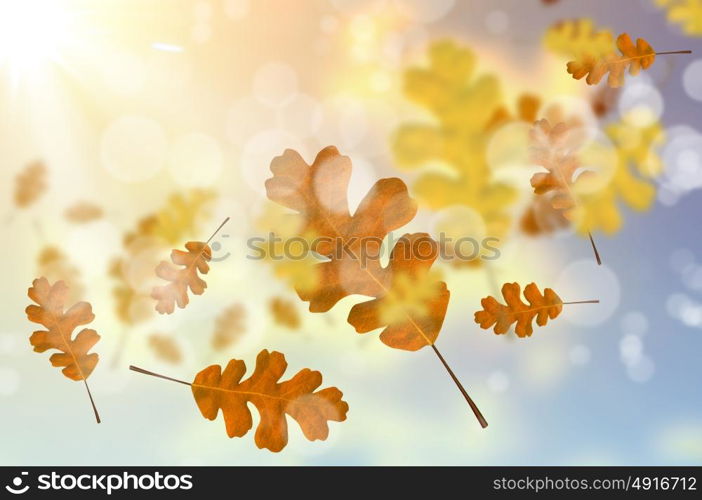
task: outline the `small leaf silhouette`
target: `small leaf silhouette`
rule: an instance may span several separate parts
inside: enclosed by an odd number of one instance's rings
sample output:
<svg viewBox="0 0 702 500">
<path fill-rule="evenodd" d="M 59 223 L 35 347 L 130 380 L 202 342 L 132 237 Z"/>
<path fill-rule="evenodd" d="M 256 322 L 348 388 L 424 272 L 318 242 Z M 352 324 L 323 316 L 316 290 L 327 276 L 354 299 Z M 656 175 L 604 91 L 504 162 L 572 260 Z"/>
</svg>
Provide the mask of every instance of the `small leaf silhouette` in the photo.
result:
<svg viewBox="0 0 702 500">
<path fill-rule="evenodd" d="M 79 326 L 91 323 L 95 318 L 90 304 L 86 302 L 78 302 L 66 311 L 64 310 L 69 291 L 65 283 L 60 281 L 51 286 L 47 278 L 34 279 L 33 285 L 28 291 L 28 297 L 37 304 L 26 307 L 26 313 L 29 321 L 43 325 L 47 329 L 36 331 L 29 338 L 35 352 L 41 353 L 51 349 L 61 351 L 50 356 L 50 363 L 56 367 L 63 367 L 62 372 L 68 379 L 84 382 L 98 423 L 100 419 L 87 384 L 87 379 L 93 371 L 99 360 L 98 353 L 88 353 L 101 338 L 94 329 L 83 329 L 73 338 L 73 332 Z"/>
<path fill-rule="evenodd" d="M 554 319 L 561 313 L 563 304 L 590 303 L 596 303 L 600 301 L 563 302 L 557 294 L 550 288 L 546 288 L 542 294 L 535 283 L 531 283 L 525 287 L 524 293 L 527 303 L 523 302 L 520 296 L 520 285 L 516 283 L 505 283 L 502 288 L 502 292 L 506 305 L 501 304 L 492 296 L 485 297 L 480 301 L 483 309 L 474 314 L 475 320 L 483 329 L 489 329 L 494 326 L 494 334 L 504 334 L 508 332 L 512 324 L 516 323 L 515 332 L 521 338 L 531 336 L 533 332 L 533 320 L 536 319 L 537 326 L 545 326 L 549 319 Z"/>
<path fill-rule="evenodd" d="M 246 310 L 242 304 L 233 304 L 224 310 L 216 319 L 214 333 L 212 339 L 212 348 L 218 351 L 225 349 L 233 344 L 245 331 L 244 321 L 246 318 Z"/>
<path fill-rule="evenodd" d="M 95 204 L 88 202 L 79 202 L 69 207 L 65 212 L 65 216 L 67 220 L 75 224 L 83 224 L 97 220 L 103 217 L 103 211 L 101 207 Z"/>
<path fill-rule="evenodd" d="M 26 166 L 16 177 L 15 193 L 14 194 L 15 204 L 20 208 L 26 208 L 36 202 L 41 195 L 46 191 L 47 185 L 47 170 L 45 164 L 40 161 L 36 161 Z"/>
<path fill-rule="evenodd" d="M 182 361 L 183 357 L 180 347 L 178 345 L 171 336 L 160 334 L 152 334 L 148 340 L 148 344 L 158 359 L 171 364 L 177 364 Z"/>
<path fill-rule="evenodd" d="M 270 301 L 269 306 L 275 323 L 293 330 L 300 328 L 301 321 L 298 312 L 293 303 L 281 297 L 275 297 Z"/>
<path fill-rule="evenodd" d="M 644 38 L 638 38 L 635 45 L 627 33 L 623 33 L 617 38 L 616 45 L 622 55 L 612 52 L 603 57 L 586 53 L 582 54 L 574 60 L 567 63 L 567 71 L 576 79 L 586 78 L 586 84 L 591 85 L 598 84 L 605 74 L 609 73 L 607 85 L 614 88 L 623 86 L 625 72 L 628 68 L 630 75 L 635 76 L 643 69 L 649 68 L 654 62 L 657 55 L 679 53 L 690 53 L 690 51 L 678 51 L 657 53 Z"/>
<path fill-rule="evenodd" d="M 242 380 L 246 372 L 244 361 L 232 359 L 223 371 L 220 365 L 209 366 L 197 374 L 192 384 L 163 376 L 132 366 L 131 370 L 191 386 L 194 398 L 202 415 L 209 420 L 215 420 L 221 410 L 224 418 L 227 434 L 231 438 L 245 436 L 253 426 L 252 414 L 248 406 L 249 402 L 259 411 L 260 419 L 255 435 L 255 442 L 258 448 L 279 452 L 288 444 L 288 427 L 286 416 L 293 418 L 298 424 L 308 440 L 326 440 L 329 432 L 328 421 L 345 421 L 349 405 L 342 399 L 343 393 L 334 386 L 314 392 L 322 383 L 321 373 L 307 369 L 301 370 L 288 381 L 279 382 L 288 367 L 283 353 L 263 350 L 257 356 L 255 369 L 248 379 Z"/>
</svg>

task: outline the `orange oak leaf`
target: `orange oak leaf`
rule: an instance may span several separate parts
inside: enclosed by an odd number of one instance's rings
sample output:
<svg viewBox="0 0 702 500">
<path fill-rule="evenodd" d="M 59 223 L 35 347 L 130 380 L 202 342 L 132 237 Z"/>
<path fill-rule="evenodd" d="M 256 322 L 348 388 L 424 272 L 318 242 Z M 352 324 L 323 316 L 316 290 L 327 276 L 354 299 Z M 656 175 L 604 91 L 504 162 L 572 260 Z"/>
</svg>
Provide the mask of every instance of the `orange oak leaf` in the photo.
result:
<svg viewBox="0 0 702 500">
<path fill-rule="evenodd" d="M 210 268 L 208 263 L 211 259 L 212 253 L 209 243 L 230 218 L 227 218 L 214 233 L 207 242 L 188 242 L 185 246 L 187 252 L 175 249 L 171 253 L 172 264 L 162 260 L 155 270 L 157 276 L 169 282 L 170 284 L 154 287 L 152 292 L 151 297 L 157 301 L 155 308 L 161 314 L 173 314 L 176 303 L 181 310 L 189 304 L 188 287 L 194 295 L 202 295 L 207 287 L 207 283 L 197 274 L 207 274 Z M 179 270 L 178 266 L 183 266 Z"/>
<path fill-rule="evenodd" d="M 95 318 L 90 304 L 86 302 L 78 302 L 65 311 L 65 303 L 69 294 L 69 289 L 63 281 L 58 281 L 52 286 L 47 279 L 42 277 L 33 281 L 33 285 L 28 291 L 28 295 L 37 305 L 30 305 L 25 309 L 29 321 L 43 325 L 47 329 L 35 331 L 29 338 L 35 352 L 41 353 L 51 349 L 61 351 L 50 356 L 50 363 L 56 367 L 63 367 L 62 372 L 67 378 L 76 381 L 83 381 L 91 401 L 97 422 L 101 422 L 87 383 L 87 379 L 93 371 L 99 360 L 98 354 L 89 352 L 101 338 L 95 330 L 84 328 L 73 338 L 73 332 L 77 327 L 91 323 Z"/>
<path fill-rule="evenodd" d="M 567 70 L 574 78 L 579 80 L 585 77 L 587 85 L 596 85 L 608 72 L 607 86 L 615 88 L 623 85 L 625 72 L 628 68 L 630 75 L 635 76 L 643 69 L 645 70 L 653 64 L 657 55 L 691 53 L 691 51 L 682 51 L 656 52 L 644 38 L 638 38 L 635 45 L 627 33 L 622 33 L 617 38 L 616 45 L 622 55 L 618 55 L 614 52 L 605 55 L 604 57 L 586 53 L 580 54 L 578 58 L 567 63 Z"/>
<path fill-rule="evenodd" d="M 561 313 L 563 304 L 598 303 L 598 300 L 571 302 L 563 302 L 557 294 L 550 288 L 546 288 L 542 294 L 535 283 L 531 283 L 524 288 L 524 293 L 527 303 L 523 302 L 520 296 L 520 285 L 516 283 L 505 283 L 502 288 L 502 292 L 506 305 L 501 304 L 492 296 L 485 297 L 480 301 L 483 309 L 474 314 L 475 320 L 483 329 L 489 329 L 494 326 L 494 334 L 504 334 L 508 332 L 512 324 L 516 323 L 515 332 L 518 337 L 524 338 L 532 335 L 534 318 L 538 326 L 545 326 L 549 319 L 554 319 Z"/>
<path fill-rule="evenodd" d="M 26 208 L 32 204 L 46 191 L 47 185 L 47 170 L 45 164 L 40 161 L 35 161 L 26 166 L 16 177 L 16 181 L 14 197 L 16 205 L 21 208 Z"/>
<path fill-rule="evenodd" d="M 349 157 L 340 155 L 336 147 L 327 147 L 318 154 L 312 165 L 307 165 L 297 152 L 289 150 L 272 161 L 271 169 L 275 176 L 266 182 L 268 198 L 303 215 L 306 227 L 301 228 L 318 235 L 320 243 L 315 251 L 330 260 L 316 265 L 320 277 L 315 287 L 297 290 L 301 299 L 310 303 L 310 312 L 326 312 L 345 296 L 357 294 L 375 298 L 362 310 L 352 309 L 348 320 L 360 333 L 385 327 L 380 339 L 392 347 L 414 350 L 433 344 L 441 328 L 449 296 L 448 291 L 440 297 L 438 308 L 440 313 L 431 318 L 405 317 L 403 322 L 392 325 L 377 324 L 371 329 L 365 323 L 368 314 L 360 314 L 391 292 L 394 274 L 401 272 L 421 274 L 431 266 L 436 258 L 436 243 L 425 234 L 404 235 L 397 244 L 401 251 L 392 251 L 388 267 L 382 267 L 379 255 L 383 238 L 390 232 L 401 227 L 414 218 L 417 208 L 400 178 L 379 179 L 364 198 L 352 216 L 348 210 L 347 193 L 352 167 Z M 425 260 L 417 256 L 416 247 L 425 242 L 431 247 Z M 339 246 L 344 246 L 345 252 L 337 251 Z"/>
<path fill-rule="evenodd" d="M 271 162 L 272 177 L 265 182 L 269 199 L 298 213 L 302 220 L 300 234 L 315 234 L 317 243 L 311 250 L 328 260 L 315 265 L 318 279 L 313 286 L 297 287 L 297 293 L 303 301 L 309 302 L 310 312 L 327 312 L 340 300 L 350 295 L 364 295 L 372 299 L 353 306 L 347 320 L 361 334 L 382 328 L 380 340 L 390 347 L 412 351 L 430 346 L 451 376 L 483 427 L 488 426 L 486 421 L 442 356 L 435 344 L 443 323 L 450 296 L 445 284 L 428 272 L 438 255 L 438 244 L 425 233 L 404 234 L 392 249 L 387 266 L 381 264 L 382 241 L 390 233 L 411 221 L 418 210 L 415 201 L 409 196 L 406 185 L 398 177 L 378 180 L 351 215 L 347 195 L 352 169 L 350 158 L 340 155 L 336 147 L 330 146 L 320 151 L 312 164 L 308 165 L 298 152 L 289 149 Z M 434 291 L 423 303 L 417 305 L 416 296 L 405 293 L 408 283 Z M 406 303 L 403 298 L 413 299 Z"/>
<path fill-rule="evenodd" d="M 308 440 L 326 440 L 329 433 L 328 421 L 341 422 L 345 420 L 349 405 L 342 399 L 343 393 L 334 386 L 316 391 L 322 384 L 322 376 L 320 372 L 304 368 L 287 381 L 279 382 L 288 367 L 283 353 L 263 350 L 257 356 L 255 369 L 248 379 L 242 380 L 246 372 L 245 361 L 232 359 L 223 371 L 220 365 L 209 366 L 197 374 L 192 384 L 160 375 L 132 366 L 131 370 L 191 386 L 194 398 L 202 415 L 209 420 L 215 420 L 221 409 L 228 437 L 243 437 L 254 427 L 249 403 L 256 407 L 261 417 L 255 433 L 255 442 L 258 448 L 279 452 L 288 444 L 288 427 L 286 415 L 295 420 Z"/>
</svg>

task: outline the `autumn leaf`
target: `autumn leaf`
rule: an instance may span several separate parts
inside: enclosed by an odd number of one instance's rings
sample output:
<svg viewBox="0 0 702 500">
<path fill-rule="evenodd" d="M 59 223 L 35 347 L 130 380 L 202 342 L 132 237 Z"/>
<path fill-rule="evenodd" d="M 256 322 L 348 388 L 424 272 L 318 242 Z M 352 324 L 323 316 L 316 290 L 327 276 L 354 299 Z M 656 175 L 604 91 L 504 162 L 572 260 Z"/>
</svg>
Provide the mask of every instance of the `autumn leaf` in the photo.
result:
<svg viewBox="0 0 702 500">
<path fill-rule="evenodd" d="M 320 278 L 313 288 L 297 288 L 300 299 L 310 303 L 310 312 L 326 312 L 344 297 L 356 294 L 373 298 L 352 307 L 348 320 L 360 334 L 381 328 L 380 340 L 390 347 L 414 351 L 430 345 L 461 390 L 484 428 L 487 424 L 434 345 L 442 326 L 450 295 L 444 282 L 436 281 L 434 294 L 426 301 L 424 308 L 404 307 L 404 314 L 393 315 L 392 322 L 388 323 L 389 316 L 383 313 L 390 302 L 397 308 L 397 298 L 403 296 L 397 289 L 402 280 L 417 283 L 426 280 L 430 269 L 438 254 L 438 244 L 424 233 L 407 234 L 401 237 L 392 250 L 388 265 L 383 267 L 380 258 L 381 244 L 386 235 L 408 223 L 416 214 L 416 203 L 409 197 L 405 184 L 398 178 L 382 179 L 376 182 L 351 216 L 347 196 L 352 168 L 350 158 L 341 155 L 334 146 L 321 150 L 312 164 L 308 165 L 296 151 L 288 150 L 272 160 L 271 167 L 274 176 L 265 182 L 268 198 L 298 213 L 304 220 L 300 232 L 319 235 L 314 251 L 328 260 L 316 265 Z"/>
<path fill-rule="evenodd" d="M 213 192 L 202 190 L 193 190 L 183 194 L 177 193 L 169 197 L 166 203 L 154 213 L 141 219 L 134 230 L 127 232 L 123 239 L 124 253 L 112 261 L 110 266 L 109 275 L 115 282 L 113 293 L 117 318 L 126 325 L 133 326 L 150 318 L 153 313 L 149 282 L 153 276 L 153 269 L 159 262 L 161 252 L 166 250 L 169 246 L 196 235 L 200 230 L 202 221 L 209 218 L 211 205 L 215 197 Z"/>
<path fill-rule="evenodd" d="M 255 369 L 248 379 L 242 380 L 246 372 L 244 361 L 232 359 L 223 371 L 220 365 L 209 366 L 197 374 L 192 384 L 160 375 L 132 366 L 131 370 L 191 386 L 194 398 L 203 417 L 215 421 L 221 409 L 228 437 L 244 437 L 253 427 L 252 415 L 248 406 L 249 402 L 258 410 L 260 420 L 255 433 L 255 442 L 258 448 L 279 452 L 288 444 L 288 427 L 286 415 L 295 420 L 308 440 L 326 440 L 329 432 L 328 421 L 343 422 L 346 418 L 348 404 L 342 400 L 343 393 L 333 386 L 316 391 L 322 384 L 322 376 L 320 372 L 303 369 L 290 379 L 279 382 L 287 369 L 287 363 L 282 353 L 263 350 L 257 356 Z"/>
<path fill-rule="evenodd" d="M 567 63 L 567 71 L 576 79 L 586 78 L 586 84 L 591 85 L 598 84 L 605 74 L 609 73 L 607 85 L 614 88 L 622 86 L 624 82 L 624 73 L 628 69 L 630 75 L 635 76 L 643 69 L 649 68 L 654 62 L 657 55 L 691 53 L 691 51 L 682 51 L 656 52 L 645 39 L 638 38 L 635 46 L 627 32 L 622 34 L 617 38 L 616 45 L 622 55 L 617 55 L 614 51 L 603 56 L 599 56 L 587 53 L 582 54 L 574 60 Z"/>
<path fill-rule="evenodd" d="M 594 300 L 574 302 L 563 302 L 557 294 L 550 288 L 546 288 L 542 294 L 535 283 L 531 283 L 525 287 L 524 293 L 527 303 L 523 302 L 520 296 L 520 285 L 516 283 L 505 283 L 502 288 L 502 292 L 506 305 L 500 304 L 492 295 L 481 299 L 482 310 L 475 313 L 475 321 L 484 329 L 489 329 L 494 326 L 494 334 L 504 334 L 508 332 L 512 324 L 516 323 L 515 332 L 518 337 L 524 338 L 532 335 L 534 318 L 538 326 L 545 326 L 549 319 L 554 319 L 562 312 L 562 306 L 567 304 L 598 303 L 598 300 Z"/>
<path fill-rule="evenodd" d="M 589 231 L 600 230 L 607 234 L 613 234 L 621 229 L 623 221 L 620 205 L 624 205 L 638 212 L 647 211 L 654 203 L 656 190 L 655 183 L 650 180 L 660 175 L 663 169 L 662 161 L 656 150 L 665 142 L 665 132 L 658 121 L 641 125 L 629 115 L 625 115 L 622 120 L 607 125 L 605 133 L 615 147 L 616 159 L 614 171 L 605 184 L 596 189 L 586 193 L 582 193 L 579 199 L 580 206 L 575 228 L 580 234 L 585 234 Z"/>
<path fill-rule="evenodd" d="M 103 211 L 101 207 L 95 204 L 88 202 L 78 202 L 68 208 L 65 212 L 65 216 L 67 220 L 75 224 L 84 224 L 102 218 L 103 214 Z"/>
<path fill-rule="evenodd" d="M 207 286 L 206 282 L 198 276 L 198 272 L 206 275 L 209 271 L 209 262 L 211 258 L 211 249 L 205 242 L 189 242 L 185 245 L 187 252 L 173 250 L 171 256 L 172 263 L 176 266 L 162 260 L 156 269 L 157 276 L 170 283 L 166 285 L 155 287 L 152 292 L 152 298 L 157 300 L 156 310 L 161 314 L 170 314 L 174 312 L 176 303 L 181 309 L 186 307 L 189 302 L 188 289 L 195 295 L 203 294 Z M 180 270 L 177 266 L 183 266 Z"/>
<path fill-rule="evenodd" d="M 693 37 L 698 37 L 702 36 L 702 0 L 655 0 L 656 5 L 660 7 L 666 11 L 666 17 L 670 23 L 680 25 L 684 34 Z"/>
<path fill-rule="evenodd" d="M 189 242 L 185 245 L 187 252 L 175 249 L 171 253 L 172 264 L 163 260 L 156 268 L 156 276 L 170 282 L 166 285 L 154 287 L 151 296 L 157 301 L 156 310 L 161 314 L 173 314 L 176 303 L 181 310 L 189 304 L 188 289 L 195 295 L 202 295 L 207 287 L 206 283 L 197 273 L 206 274 L 210 271 L 208 262 L 212 259 L 209 243 L 227 222 L 230 218 L 227 218 L 206 242 Z M 181 270 L 176 266 L 182 266 Z"/>
<path fill-rule="evenodd" d="M 212 337 L 212 348 L 218 351 L 225 349 L 231 345 L 244 333 L 245 329 L 244 322 L 246 318 L 246 310 L 242 304 L 233 304 L 220 313 L 216 320 L 215 325 L 214 333 Z"/>
<path fill-rule="evenodd" d="M 127 233 L 124 239 L 125 247 L 136 238 L 155 238 L 163 241 L 164 245 L 175 245 L 184 239 L 197 233 L 203 220 L 209 218 L 211 205 L 215 198 L 215 194 L 210 191 L 197 189 L 186 193 L 174 193 L 160 210 L 140 220 L 135 231 Z"/>
<path fill-rule="evenodd" d="M 180 348 L 171 336 L 160 334 L 153 334 L 149 336 L 148 343 L 149 346 L 159 360 L 161 360 L 171 364 L 178 364 L 184 359 Z"/>
<path fill-rule="evenodd" d="M 576 58 L 586 54 L 595 58 L 604 56 L 611 53 L 615 48 L 614 37 L 609 29 L 597 29 L 591 19 L 582 18 L 572 20 L 560 21 L 546 30 L 543 40 L 544 46 L 552 52 L 570 58 Z"/>
<path fill-rule="evenodd" d="M 536 122 L 530 133 L 531 152 L 532 162 L 547 169 L 546 173 L 540 172 L 533 175 L 531 179 L 531 184 L 536 195 L 548 195 L 552 207 L 563 214 L 566 219 L 579 222 L 579 218 L 582 217 L 582 204 L 580 200 L 582 186 L 590 186 L 595 175 L 591 171 L 576 174 L 581 165 L 576 153 L 581 148 L 583 139 L 580 135 L 578 129 L 561 122 L 553 126 L 545 118 Z M 587 232 L 597 263 L 601 265 L 601 259 L 589 228 Z"/>
<path fill-rule="evenodd" d="M 449 40 L 433 43 L 429 49 L 429 65 L 410 67 L 404 74 L 404 92 L 407 98 L 431 113 L 433 120 L 403 123 L 393 138 L 393 151 L 398 167 L 408 170 L 420 170 L 420 174 L 411 189 L 420 203 L 433 211 L 456 205 L 470 207 L 482 220 L 486 233 L 503 241 L 511 226 L 510 206 L 516 199 L 518 193 L 512 186 L 494 179 L 487 158 L 487 149 L 494 130 L 510 119 L 511 115 L 506 108 L 497 76 L 493 74 L 476 74 L 477 59 L 472 51 Z M 522 112 L 527 113 L 533 102 L 524 99 Z M 439 164 L 443 170 L 427 168 Z M 481 263 L 479 258 L 467 264 Z M 461 261 L 454 259 L 452 263 L 460 265 Z"/>
<path fill-rule="evenodd" d="M 269 303 L 269 307 L 275 323 L 293 330 L 299 328 L 301 323 L 300 317 L 293 303 L 281 297 L 273 297 Z"/>
<path fill-rule="evenodd" d="M 51 286 L 47 278 L 34 279 L 33 285 L 28 291 L 28 296 L 37 305 L 30 305 L 25 309 L 29 321 L 40 324 L 47 329 L 35 331 L 29 338 L 35 352 L 41 353 L 51 349 L 61 351 L 50 356 L 50 363 L 56 367 L 63 367 L 62 372 L 67 378 L 76 381 L 83 381 L 87 391 L 98 423 L 100 423 L 100 418 L 87 383 L 87 379 L 93 371 L 99 360 L 98 354 L 89 352 L 101 338 L 94 329 L 83 329 L 73 338 L 73 332 L 77 327 L 91 323 L 95 318 L 90 303 L 80 301 L 65 311 L 65 305 L 69 292 L 65 283 L 60 281 Z"/>
<path fill-rule="evenodd" d="M 26 166 L 16 177 L 15 182 L 15 191 L 14 195 L 15 203 L 19 208 L 26 208 L 31 205 L 46 191 L 47 185 L 47 170 L 45 164 L 40 161 L 35 161 Z"/>
<path fill-rule="evenodd" d="M 82 299 L 85 292 L 84 286 L 81 282 L 80 273 L 79 269 L 72 264 L 64 253 L 56 247 L 52 246 L 47 246 L 42 249 L 37 258 L 38 270 L 38 275 L 42 276 L 52 282 L 62 281 L 70 284 L 67 301 L 72 303 Z"/>
</svg>

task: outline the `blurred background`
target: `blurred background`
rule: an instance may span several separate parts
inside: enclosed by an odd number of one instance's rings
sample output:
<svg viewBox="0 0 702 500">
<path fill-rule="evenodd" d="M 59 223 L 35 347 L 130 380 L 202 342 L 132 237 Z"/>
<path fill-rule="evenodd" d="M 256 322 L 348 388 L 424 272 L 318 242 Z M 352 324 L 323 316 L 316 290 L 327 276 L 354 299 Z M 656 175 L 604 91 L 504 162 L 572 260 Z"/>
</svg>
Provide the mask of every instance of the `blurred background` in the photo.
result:
<svg viewBox="0 0 702 500">
<path fill-rule="evenodd" d="M 667 0 L 576 1 L 502 0 L 260 0 L 46 0 L 1 1 L 0 6 L 0 223 L 8 240 L 2 247 L 0 325 L 0 463 L 6 465 L 222 465 L 267 464 L 389 465 L 702 464 L 702 249 L 700 213 L 702 206 L 702 2 Z M 501 238 L 501 258 L 483 266 L 438 265 L 452 293 L 446 320 L 437 344 L 491 424 L 483 431 L 430 349 L 411 352 L 389 349 L 372 333 L 358 336 L 345 318 L 359 297 L 346 298 L 327 314 L 310 314 L 290 285 L 304 269 L 247 258 L 246 238 L 266 233 L 281 217 L 264 196 L 270 160 L 291 147 L 309 161 L 326 145 L 334 145 L 354 162 L 349 198 L 353 208 L 378 178 L 394 176 L 404 179 L 421 204 L 417 218 L 401 230 Z M 307 367 L 323 372 L 325 386 L 339 386 L 350 406 L 347 422 L 332 424 L 328 441 L 308 442 L 291 422 L 289 446 L 278 455 L 255 448 L 252 435 L 228 440 L 222 420 L 203 420 L 187 387 L 127 371 L 131 364 L 188 381 L 206 365 L 242 358 L 250 369 L 261 348 L 285 352 L 290 374 Z M 595 265 L 588 239 L 562 221 L 542 223 L 528 180 L 536 169 L 525 157 L 524 138 L 532 122 L 556 109 L 576 114 L 596 129 L 616 172 L 630 172 L 636 181 L 613 174 L 598 222 L 591 227 L 605 265 Z M 73 300 L 88 300 L 93 306 L 101 360 L 89 381 L 104 423 L 96 426 L 82 384 L 71 382 L 30 347 L 26 289 L 41 275 L 70 284 Z M 509 280 L 553 288 L 565 300 L 600 299 L 600 304 L 566 306 L 561 316 L 526 340 L 482 330 L 472 321 L 481 299 Z M 660 56 L 652 67 L 615 92 L 571 79 L 564 66 L 584 45 L 624 32 L 647 39 L 658 51 L 690 49 L 691 55 Z M 205 240 L 227 215 L 232 218 L 215 239 L 207 292 L 171 316 L 157 316 L 148 296 L 155 264 L 190 239 Z M 468 151 L 466 165 L 445 161 L 428 138 Z M 451 143 L 450 127 L 470 132 L 471 143 Z M 491 189 L 498 183 L 511 194 L 492 207 Z M 450 87 L 424 85 L 418 75 L 438 78 Z"/>
</svg>

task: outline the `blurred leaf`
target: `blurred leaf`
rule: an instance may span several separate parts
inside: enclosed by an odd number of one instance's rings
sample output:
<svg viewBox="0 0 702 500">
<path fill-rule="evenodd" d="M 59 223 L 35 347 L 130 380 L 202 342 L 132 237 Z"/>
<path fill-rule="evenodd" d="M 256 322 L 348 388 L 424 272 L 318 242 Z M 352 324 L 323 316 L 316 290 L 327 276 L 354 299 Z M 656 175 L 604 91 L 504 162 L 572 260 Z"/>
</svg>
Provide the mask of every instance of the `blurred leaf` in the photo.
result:
<svg viewBox="0 0 702 500">
<path fill-rule="evenodd" d="M 56 247 L 52 246 L 47 246 L 43 248 L 38 257 L 38 275 L 46 277 L 50 281 L 62 281 L 70 285 L 69 297 L 66 299 L 71 302 L 75 302 L 83 298 L 85 291 L 84 287 L 81 281 L 80 272 L 77 267 L 71 264 L 67 256 Z"/>
<path fill-rule="evenodd" d="M 148 340 L 148 345 L 154 353 L 157 359 L 172 364 L 179 364 L 183 358 L 181 349 L 171 336 L 159 334 L 152 334 Z"/>
<path fill-rule="evenodd" d="M 66 219 L 75 224 L 82 224 L 94 221 L 103 217 L 103 211 L 101 207 L 95 204 L 88 202 L 78 202 L 67 209 L 65 213 Z"/>
<path fill-rule="evenodd" d="M 15 191 L 14 195 L 15 203 L 19 208 L 27 208 L 38 200 L 45 192 L 48 186 L 47 179 L 47 170 L 45 164 L 40 161 L 36 161 L 29 164 L 16 176 L 15 183 Z"/>
<path fill-rule="evenodd" d="M 543 40 L 544 46 L 549 50 L 557 54 L 570 58 L 579 57 L 585 54 L 595 58 L 604 56 L 613 52 L 615 47 L 613 34 L 607 29 L 597 31 L 591 19 L 584 18 L 562 21 L 550 27 L 545 33 Z"/>
<path fill-rule="evenodd" d="M 670 23 L 680 25 L 684 34 L 689 36 L 696 37 L 702 36 L 702 0 L 655 0 L 656 5 L 662 8 L 666 11 L 666 17 Z"/>
<path fill-rule="evenodd" d="M 270 302 L 269 305 L 271 313 L 276 324 L 295 330 L 299 328 L 301 323 L 300 317 L 296 308 L 292 302 L 280 297 L 273 297 Z"/>
<path fill-rule="evenodd" d="M 213 349 L 220 351 L 234 344 L 245 331 L 244 321 L 246 318 L 246 310 L 242 304 L 233 304 L 220 313 L 216 320 L 214 332 L 212 339 L 212 345 Z"/>
</svg>

